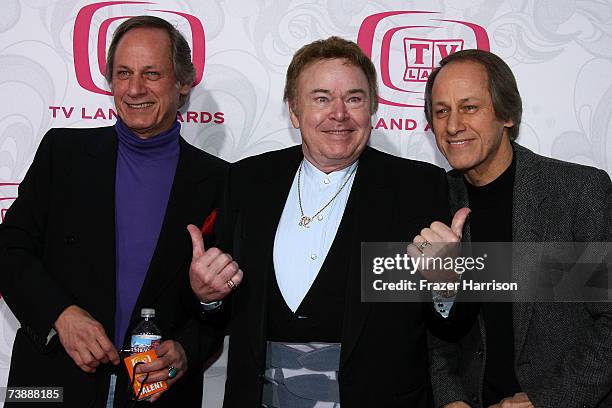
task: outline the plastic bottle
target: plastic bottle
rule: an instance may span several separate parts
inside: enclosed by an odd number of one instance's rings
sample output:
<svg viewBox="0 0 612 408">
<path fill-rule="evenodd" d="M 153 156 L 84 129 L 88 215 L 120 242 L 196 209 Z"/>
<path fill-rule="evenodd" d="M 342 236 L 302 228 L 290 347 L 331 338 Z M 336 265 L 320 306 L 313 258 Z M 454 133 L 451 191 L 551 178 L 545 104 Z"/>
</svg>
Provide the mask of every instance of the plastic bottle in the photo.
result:
<svg viewBox="0 0 612 408">
<path fill-rule="evenodd" d="M 151 308 L 144 308 L 140 310 L 142 319 L 132 332 L 130 347 L 131 354 L 134 354 L 142 352 L 155 348 L 160 344 L 162 336 L 161 331 L 155 323 L 155 309 Z"/>
</svg>

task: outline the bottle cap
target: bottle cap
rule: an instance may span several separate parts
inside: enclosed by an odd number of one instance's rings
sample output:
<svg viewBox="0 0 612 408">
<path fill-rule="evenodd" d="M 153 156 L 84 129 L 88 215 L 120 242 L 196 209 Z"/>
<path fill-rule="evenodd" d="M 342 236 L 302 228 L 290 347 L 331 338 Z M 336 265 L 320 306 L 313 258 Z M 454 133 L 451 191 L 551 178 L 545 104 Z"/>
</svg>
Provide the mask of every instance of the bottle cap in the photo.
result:
<svg viewBox="0 0 612 408">
<path fill-rule="evenodd" d="M 146 317 L 155 317 L 155 309 L 153 308 L 142 308 L 141 311 L 141 317 L 145 318 Z"/>
</svg>

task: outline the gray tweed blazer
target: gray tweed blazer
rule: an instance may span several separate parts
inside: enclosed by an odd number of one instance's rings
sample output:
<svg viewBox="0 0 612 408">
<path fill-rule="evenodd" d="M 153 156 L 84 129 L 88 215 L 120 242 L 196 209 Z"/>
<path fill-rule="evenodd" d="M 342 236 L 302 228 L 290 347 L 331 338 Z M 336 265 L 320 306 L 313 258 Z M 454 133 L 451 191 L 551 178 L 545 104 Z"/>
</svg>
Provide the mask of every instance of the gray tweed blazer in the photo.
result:
<svg viewBox="0 0 612 408">
<path fill-rule="evenodd" d="M 537 408 L 612 407 L 612 305 L 608 303 L 513 303 L 515 371 L 522 389 Z M 612 184 L 606 171 L 540 156 L 514 143 L 516 161 L 512 217 L 512 233 L 514 242 L 587 242 L 612 241 Z M 438 407 L 454 401 L 465 400 L 472 408 L 482 407 L 482 390 L 486 352 L 486 334 L 481 314 L 472 329 L 460 343 L 447 343 L 430 336 L 431 373 L 435 402 Z M 460 172 L 453 170 L 448 175 L 451 211 L 470 205 Z M 513 279 L 524 280 L 532 259 L 528 253 L 513 262 Z M 470 240 L 469 217 L 464 230 L 464 240 Z"/>
</svg>

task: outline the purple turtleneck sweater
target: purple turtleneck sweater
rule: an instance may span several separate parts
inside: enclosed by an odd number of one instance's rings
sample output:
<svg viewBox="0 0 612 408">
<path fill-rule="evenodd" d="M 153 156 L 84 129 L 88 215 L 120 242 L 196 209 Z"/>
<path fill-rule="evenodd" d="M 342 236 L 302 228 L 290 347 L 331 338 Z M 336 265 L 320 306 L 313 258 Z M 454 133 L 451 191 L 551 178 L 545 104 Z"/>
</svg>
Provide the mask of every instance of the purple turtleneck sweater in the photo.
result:
<svg viewBox="0 0 612 408">
<path fill-rule="evenodd" d="M 171 189 L 179 157 L 179 144 L 180 124 L 177 122 L 167 131 L 148 139 L 140 139 L 119 119 L 114 126 L 118 137 L 115 190 L 116 254 L 116 283 L 115 344 L 118 348 L 123 348 L 123 341 L 133 309 L 139 294 L 156 246 L 164 218 Z"/>
</svg>

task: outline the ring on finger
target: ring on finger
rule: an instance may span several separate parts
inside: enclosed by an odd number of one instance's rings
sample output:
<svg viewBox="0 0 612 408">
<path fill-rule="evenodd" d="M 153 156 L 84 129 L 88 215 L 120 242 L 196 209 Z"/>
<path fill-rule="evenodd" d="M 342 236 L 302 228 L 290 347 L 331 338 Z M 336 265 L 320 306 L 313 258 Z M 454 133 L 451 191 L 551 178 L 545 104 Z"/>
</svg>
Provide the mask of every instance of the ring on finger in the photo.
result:
<svg viewBox="0 0 612 408">
<path fill-rule="evenodd" d="M 168 379 L 171 379 L 177 376 L 178 370 L 172 365 L 168 367 Z"/>
<path fill-rule="evenodd" d="M 227 286 L 232 290 L 236 289 L 237 285 L 234 283 L 232 279 L 228 279 L 230 280 L 226 281 Z"/>
<path fill-rule="evenodd" d="M 423 251 L 427 246 L 431 246 L 432 245 L 429 241 L 425 240 L 419 244 L 417 248 L 418 248 L 421 253 L 423 253 Z"/>
</svg>

